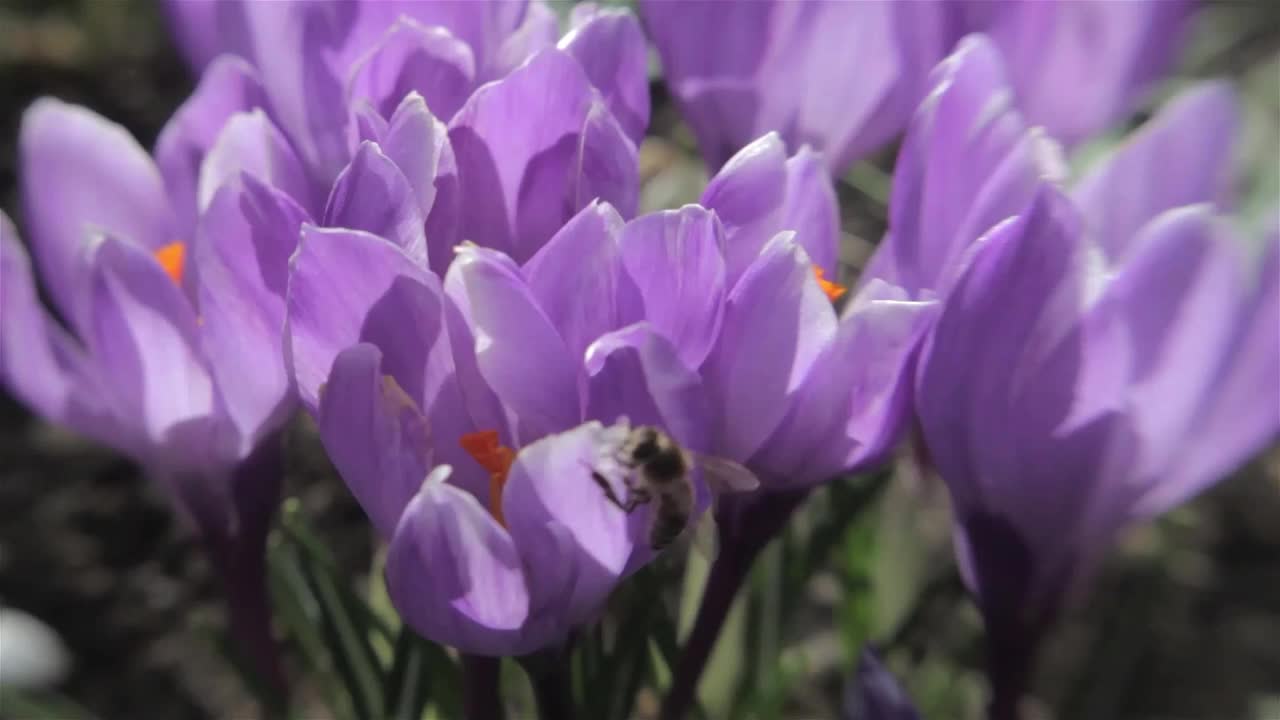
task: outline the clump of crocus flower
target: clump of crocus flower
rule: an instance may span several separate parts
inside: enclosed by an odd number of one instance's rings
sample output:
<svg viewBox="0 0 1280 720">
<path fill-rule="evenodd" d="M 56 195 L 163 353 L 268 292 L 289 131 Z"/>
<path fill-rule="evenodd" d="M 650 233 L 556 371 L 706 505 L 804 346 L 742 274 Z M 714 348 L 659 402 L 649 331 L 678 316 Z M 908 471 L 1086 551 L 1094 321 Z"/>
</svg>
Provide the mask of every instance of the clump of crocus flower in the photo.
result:
<svg viewBox="0 0 1280 720">
<path fill-rule="evenodd" d="M 638 188 L 636 148 L 649 121 L 649 100 L 644 39 L 636 20 L 627 12 L 582 6 L 571 13 L 571 29 L 561 38 L 556 14 L 543 2 L 211 2 L 176 0 L 166 4 L 181 47 L 194 67 L 206 69 L 198 95 L 202 115 L 216 114 L 220 105 L 249 85 L 306 168 L 298 191 L 315 203 L 307 206 L 318 219 L 335 180 L 341 179 L 346 207 L 371 202 L 374 208 L 361 210 L 369 218 L 379 211 L 397 215 L 397 223 L 417 222 L 417 233 L 430 239 L 432 268 L 443 273 L 455 244 L 465 239 L 527 259 L 578 211 L 597 198 L 609 202 L 626 218 L 635 213 Z M 398 195 L 407 190 L 419 199 L 421 218 Z M 367 142 L 377 142 L 379 158 L 368 158 Z M 213 69 L 235 63 L 236 75 Z M 414 108 L 404 106 L 411 94 L 420 99 Z M 352 186 L 365 181 L 373 183 L 365 190 Z"/>
<path fill-rule="evenodd" d="M 1028 127 L 1012 104 L 1000 57 L 985 38 L 968 39 L 936 72 L 935 91 L 917 113 L 896 173 L 890 230 L 868 274 L 898 281 L 914 295 L 939 297 L 943 306 L 921 356 L 915 399 L 921 438 L 931 465 L 947 483 L 955 506 L 957 562 L 987 621 L 994 718 L 1015 718 L 1040 637 L 1122 528 L 1190 498 L 1266 445 L 1280 429 L 1280 328 L 1276 241 L 1269 239 L 1261 263 L 1250 263 L 1244 243 L 1214 211 L 1224 194 L 1235 115 L 1231 93 L 1215 83 L 1191 89 L 1168 104 L 1152 122 L 1067 189 L 1054 146 L 1039 130 Z"/>
<path fill-rule="evenodd" d="M 708 168 L 716 169 L 755 138 L 769 131 L 779 132 L 792 150 L 806 144 L 818 150 L 830 174 L 837 175 L 902 133 L 929 88 L 929 72 L 966 33 L 984 32 L 1011 61 L 1011 91 L 1031 122 L 1047 127 L 1060 141 L 1074 143 L 1105 130 L 1133 110 L 1174 62 L 1192 5 L 1182 0 L 1113 3 L 1060 0 L 1027 3 L 1010 0 L 971 0 L 896 2 L 889 0 L 835 0 L 742 2 L 641 0 L 640 9 L 647 31 L 663 62 L 665 79 L 693 132 Z"/>
<path fill-rule="evenodd" d="M 204 213 L 194 225 L 179 213 L 189 186 L 168 186 L 152 158 L 122 129 L 83 109 L 44 98 L 25 113 L 20 138 L 22 195 L 29 238 L 39 275 L 60 316 L 61 323 L 40 304 L 30 262 L 9 220 L 0 215 L 3 316 L 0 320 L 0 381 L 41 416 L 131 456 L 159 481 L 198 528 L 229 594 L 232 630 L 266 678 L 282 683 L 271 639 L 265 593 L 264 542 L 279 491 L 281 469 L 276 431 L 291 413 L 292 395 L 281 346 L 288 259 L 306 212 L 255 169 L 263 158 L 254 154 L 275 137 L 259 112 L 231 115 L 206 163 L 200 191 Z"/>
</svg>

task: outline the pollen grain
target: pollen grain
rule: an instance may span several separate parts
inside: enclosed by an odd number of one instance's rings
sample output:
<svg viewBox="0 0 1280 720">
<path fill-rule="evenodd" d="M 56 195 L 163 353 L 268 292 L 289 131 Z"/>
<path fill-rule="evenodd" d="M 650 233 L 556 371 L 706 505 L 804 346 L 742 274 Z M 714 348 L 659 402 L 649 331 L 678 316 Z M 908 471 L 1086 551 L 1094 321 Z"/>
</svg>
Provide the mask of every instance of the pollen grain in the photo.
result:
<svg viewBox="0 0 1280 720">
<path fill-rule="evenodd" d="M 508 475 L 517 453 L 512 449 L 501 444 L 496 430 L 485 430 L 464 434 L 460 439 L 460 445 L 469 454 L 490 474 L 489 493 L 489 509 L 494 518 L 506 528 L 506 523 L 502 505 L 502 495 Z"/>
<path fill-rule="evenodd" d="M 155 250 L 152 254 L 176 285 L 182 285 L 186 257 L 186 244 L 181 241 L 173 241 Z"/>
</svg>

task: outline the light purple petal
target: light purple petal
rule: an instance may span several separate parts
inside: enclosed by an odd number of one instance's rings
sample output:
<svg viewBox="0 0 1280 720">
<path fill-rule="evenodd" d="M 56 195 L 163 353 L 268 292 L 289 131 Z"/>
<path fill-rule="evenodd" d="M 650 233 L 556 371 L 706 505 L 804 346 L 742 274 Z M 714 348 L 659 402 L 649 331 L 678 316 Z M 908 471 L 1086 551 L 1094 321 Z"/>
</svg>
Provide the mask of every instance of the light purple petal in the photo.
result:
<svg viewBox="0 0 1280 720">
<path fill-rule="evenodd" d="M 581 387 L 585 383 L 581 358 L 573 357 L 556 329 L 540 307 L 518 268 L 505 256 L 490 250 L 469 246 L 461 250 L 452 268 L 466 297 L 479 370 L 502 402 L 520 421 L 517 443 L 522 444 L 547 434 L 561 431 L 579 424 L 582 412 Z"/>
<path fill-rule="evenodd" d="M 787 408 L 784 418 L 748 465 L 773 481 L 772 488 L 801 487 L 830 479 L 840 472 L 865 468 L 883 459 L 902 437 L 909 414 L 915 350 L 937 307 L 933 304 L 906 301 L 902 290 L 879 283 L 869 285 L 851 302 L 834 337 L 815 362 Z"/>
<path fill-rule="evenodd" d="M 1166 209 L 1199 203 L 1220 202 L 1225 205 L 1231 191 L 1231 173 L 1239 121 L 1234 93 L 1225 82 L 1207 82 L 1187 91 L 1170 101 L 1151 122 L 1095 166 L 1073 189 L 1072 197 L 1082 209 L 1090 228 L 1114 262 L 1123 256 L 1144 224 Z"/>
<path fill-rule="evenodd" d="M 1077 552 L 1076 541 L 1107 542 L 1108 533 L 1089 539 L 1077 534 L 1093 501 L 1092 494 L 1115 478 L 1114 451 L 1119 429 L 1114 412 L 1104 406 L 1080 413 L 1084 353 L 1110 349 L 1090 345 L 1080 326 L 1090 272 L 1078 218 L 1064 197 L 1046 186 L 1024 216 L 1002 223 L 983 240 L 946 300 L 922 358 L 916 397 L 918 417 L 931 460 L 950 489 L 960 524 L 996 519 L 1010 527 L 1034 556 Z"/>
<path fill-rule="evenodd" d="M 367 101 L 384 116 L 390 117 L 406 94 L 416 91 L 422 95 L 438 117 L 449 118 L 461 107 L 475 85 L 476 66 L 471 49 L 443 26 L 426 27 L 407 17 L 400 17 L 378 41 L 352 68 L 347 84 L 347 102 Z"/>
<path fill-rule="evenodd" d="M 544 438 L 523 448 L 512 467 L 503 495 L 504 510 L 513 539 L 521 547 L 539 542 L 542 527 L 554 523 L 566 529 L 570 540 L 568 557 L 561 559 L 575 566 L 575 587 L 565 606 L 557 610 L 577 622 L 585 620 L 599 609 L 624 571 L 635 546 L 643 541 L 643 529 L 635 526 L 630 516 L 609 501 L 590 474 L 609 450 L 610 433 L 601 423 L 590 422 L 560 434 Z M 530 574 L 546 573 L 547 569 L 530 567 Z"/>
<path fill-rule="evenodd" d="M 356 231 L 304 227 L 302 245 L 293 261 L 289 292 L 290 359 L 300 398 L 305 406 L 315 413 L 322 387 L 339 352 L 360 342 L 373 344 L 381 353 L 381 369 L 412 401 L 431 426 L 434 462 L 455 466 L 454 483 L 476 493 L 485 487 L 489 476 L 458 444 L 462 434 L 481 429 L 506 429 L 501 425 L 476 425 L 468 411 L 469 396 L 483 397 L 483 388 L 463 388 L 470 378 L 453 363 L 462 348 L 453 348 L 450 304 L 441 291 L 439 280 L 407 257 L 399 248 L 378 237 Z"/>
<path fill-rule="evenodd" d="M 484 75 L 486 81 L 502 77 L 514 70 L 539 51 L 555 45 L 560 33 L 558 16 L 548 3 L 537 0 L 533 2 L 521 2 L 520 6 L 525 7 L 524 16 L 518 27 L 503 39 L 495 51 L 490 52 L 485 64 Z"/>
<path fill-rule="evenodd" d="M 64 424 L 99 441 L 121 447 L 121 430 L 101 405 L 93 369 L 81 347 L 48 313 L 40 304 L 34 284 L 29 260 L 8 218 L 0 212 L 0 379 L 8 390 L 48 421 Z"/>
<path fill-rule="evenodd" d="M 144 149 L 120 126 L 111 123 L 86 109 L 47 98 L 36 101 L 24 114 L 19 141 L 23 203 L 33 252 L 42 278 L 63 315 L 74 321 L 83 287 L 75 280 L 80 248 L 93 231 L 102 231 L 150 250 L 179 239 L 162 178 Z"/>
<path fill-rule="evenodd" d="M 610 205 L 593 202 L 571 219 L 523 268 L 531 292 L 564 341 L 571 356 L 580 360 L 588 346 L 602 335 L 640 318 L 639 297 L 633 282 L 623 266 L 619 240 L 623 225 L 622 219 Z"/>
<path fill-rule="evenodd" d="M 459 167 L 462 238 L 509 253 L 519 262 L 526 260 L 581 208 L 598 198 L 614 205 L 624 217 L 634 211 L 638 187 L 634 145 L 627 139 L 576 61 L 559 50 L 545 50 L 506 78 L 480 88 L 450 123 L 450 137 Z"/>
<path fill-rule="evenodd" d="M 965 8 L 968 30 L 986 32 L 1008 61 L 1019 104 L 1033 123 L 1045 126 L 1053 136 L 1071 145 L 1107 128 L 1132 109 L 1171 66 L 1183 41 L 1193 3 L 1180 0 L 1155 2 L 1085 3 L 1059 0 L 1055 2 L 1013 3 L 970 2 Z M 1075 88 L 1071 93 L 1059 92 L 1064 87 Z"/>
<path fill-rule="evenodd" d="M 239 430 L 245 453 L 266 433 L 283 421 L 291 408 L 292 382 L 284 365 L 283 341 L 289 266 L 306 215 L 288 196 L 244 174 L 239 181 L 226 184 L 214 197 L 203 217 L 190 256 L 196 268 L 197 297 L 201 316 L 200 330 L 211 369 L 227 412 Z"/>
<path fill-rule="evenodd" d="M 432 462 L 430 433 L 427 422 L 417 404 L 381 366 L 383 355 L 374 345 L 361 343 L 339 353 L 322 391 L 318 411 L 319 430 L 327 455 L 382 537 L 388 539 L 393 536 L 406 506 L 420 487 Z"/>
<path fill-rule="evenodd" d="M 1280 432 L 1280 403 L 1274 402 L 1280 395 L 1280 234 L 1272 234 L 1268 239 L 1258 276 L 1246 283 L 1245 302 L 1237 315 L 1233 336 L 1222 350 L 1222 363 L 1215 376 L 1220 380 L 1213 385 L 1195 419 L 1192 437 L 1172 460 L 1168 476 L 1134 507 L 1134 516 L 1150 516 L 1193 494 L 1222 477 L 1275 439 Z"/>
<path fill-rule="evenodd" d="M 245 173 L 285 193 L 305 210 L 313 214 L 318 207 L 318 201 L 312 193 L 312 187 L 288 140 L 260 108 L 246 113 L 235 114 L 226 122 L 200 168 L 197 192 L 197 207 L 203 211 L 223 184 Z"/>
<path fill-rule="evenodd" d="M 892 138 L 904 125 L 922 90 L 921 81 L 946 48 L 944 9 L 939 3 L 833 2 L 671 3 L 647 0 L 639 5 L 645 25 L 660 54 L 667 82 L 698 139 L 699 148 L 710 169 L 716 169 L 741 148 L 766 131 L 778 131 L 792 151 L 807 143 L 820 152 L 829 171 L 836 175 L 852 161 Z"/>
<path fill-rule="evenodd" d="M 795 231 L 797 240 L 805 249 L 814 265 L 822 269 L 827 279 L 834 281 L 838 278 L 838 254 L 840 238 L 840 221 L 837 201 L 832 183 L 821 162 L 821 158 L 807 148 L 802 148 L 786 162 L 787 179 L 783 213 L 779 229 Z"/>
<path fill-rule="evenodd" d="M 639 24 L 631 13 L 620 9 L 603 10 L 589 5 L 576 5 L 572 14 L 573 29 L 560 41 L 559 47 L 573 56 L 581 63 L 592 83 L 603 96 L 607 105 L 633 142 L 640 144 L 648 125 L 650 110 L 647 46 Z"/>
<path fill-rule="evenodd" d="M 622 232 L 621 245 L 623 261 L 638 290 L 644 308 L 642 317 L 674 344 L 685 364 L 691 368 L 700 367 L 716 341 L 721 325 L 727 288 L 723 255 L 724 234 L 714 213 L 694 204 L 680 209 L 648 214 L 628 223 Z"/>
<path fill-rule="evenodd" d="M 343 82 L 351 62 L 365 48 L 364 39 L 371 39 L 386 28 L 385 22 L 375 28 L 368 10 L 378 4 L 306 2 L 243 2 L 242 7 L 248 40 L 247 53 L 257 69 L 270 102 L 272 117 L 291 140 L 298 155 L 318 189 L 326 186 L 348 160 L 347 131 L 348 114 Z"/>
<path fill-rule="evenodd" d="M 709 422 L 711 412 L 699 375 L 684 365 L 672 343 L 646 323 L 639 323 L 604 335 L 587 350 L 586 366 L 590 379 L 587 417 L 611 424 L 625 416 L 634 426 L 651 425 L 663 428 L 684 447 L 702 452 L 710 451 Z"/>
<path fill-rule="evenodd" d="M 161 172 L 183 232 L 192 232 L 196 225 L 198 180 L 201 165 L 229 119 L 239 113 L 266 106 L 266 98 L 254 69 L 240 57 L 226 56 L 217 59 L 204 71 L 194 92 L 178 109 L 162 129 L 155 146 L 155 160 Z M 211 3 L 175 3 L 169 3 L 170 8 L 179 8 L 189 4 L 196 7 L 212 7 Z"/>
<path fill-rule="evenodd" d="M 1124 396 L 1138 451 L 1128 484 L 1115 493 L 1144 494 L 1141 512 L 1157 512 L 1185 499 L 1219 479 L 1277 431 L 1276 380 L 1273 374 L 1280 345 L 1265 348 L 1265 339 L 1275 339 L 1280 329 L 1254 324 L 1268 315 L 1254 291 L 1275 292 L 1249 280 L 1241 242 L 1204 205 L 1168 211 L 1151 222 L 1134 242 L 1130 257 L 1100 303 L 1099 312 L 1112 312 L 1122 326 L 1125 350 L 1090 359 L 1099 364 L 1123 364 L 1129 371 Z M 1224 386 L 1249 381 L 1249 396 L 1237 389 L 1229 406 L 1232 418 L 1214 414 L 1214 408 L 1222 408 Z M 1259 282 L 1275 284 L 1274 278 L 1261 277 Z M 1204 464 L 1187 463 L 1188 456 Z"/>
<path fill-rule="evenodd" d="M 453 248 L 458 242 L 458 180 L 456 163 L 445 125 L 430 113 L 421 95 L 414 92 L 405 96 L 389 121 L 383 120 L 377 112 L 367 108 L 356 117 L 359 123 L 363 117 L 373 124 L 360 131 L 361 137 L 378 143 L 386 157 L 393 161 L 412 187 L 426 221 L 425 226 L 428 258 L 432 269 L 443 275 L 453 257 Z"/>
<path fill-rule="evenodd" d="M 733 156 L 710 181 L 700 200 L 700 204 L 715 212 L 724 226 L 728 238 L 724 250 L 730 287 L 756 258 L 763 247 L 781 229 L 787 185 L 786 149 L 780 137 L 771 132 L 754 141 Z"/>
<path fill-rule="evenodd" d="M 364 231 L 385 238 L 400 247 L 408 257 L 426 267 L 427 255 L 423 213 L 414 189 L 395 163 L 385 155 L 376 143 L 366 142 L 361 144 L 350 164 L 341 172 L 335 182 L 324 212 L 325 225 Z"/>
<path fill-rule="evenodd" d="M 439 467 L 407 506 L 388 550 L 386 573 L 389 594 L 404 620 L 424 637 L 468 653 L 500 656 L 533 650 L 523 645 L 524 626 L 529 620 L 531 600 L 520 553 L 514 541 L 473 496 L 444 481 L 436 474 L 448 469 Z"/>
<path fill-rule="evenodd" d="M 292 261 L 288 298 L 288 311 L 292 368 L 301 400 L 313 412 L 318 403 L 318 391 L 338 353 L 362 340 L 371 314 L 398 283 L 428 287 L 439 284 L 427 272 L 405 255 L 400 248 L 383 239 L 364 232 L 304 226 L 300 246 Z M 406 347 L 402 368 L 423 361 L 429 347 Z M 421 329 L 410 326 L 409 315 L 402 317 L 406 338 Z M 401 386 L 422 388 L 422 380 L 413 383 L 405 376 Z M 390 354 L 388 347 L 382 347 L 384 354 Z"/>
<path fill-rule="evenodd" d="M 933 72 L 933 90 L 915 116 L 896 165 L 890 208 L 889 231 L 863 281 L 879 277 L 903 286 L 913 298 L 944 290 L 969 245 L 1000 221 L 1021 211 L 1034 195 L 1039 180 L 1057 174 L 1052 145 L 1036 131 L 1029 131 L 1012 105 L 1012 98 L 997 51 L 982 37 L 963 40 L 957 50 Z"/>
<path fill-rule="evenodd" d="M 201 356 L 195 313 L 180 289 L 146 251 L 107 235 L 93 240 L 87 262 L 92 269 L 88 277 L 85 343 L 104 380 L 102 387 L 118 419 L 137 422 L 157 452 L 156 461 L 196 466 L 211 458 L 184 443 L 183 427 L 206 420 L 216 409 L 214 385 Z M 205 438 L 211 447 L 223 439 Z"/>
<path fill-rule="evenodd" d="M 741 462 L 753 456 L 781 422 L 794 394 L 799 390 L 811 367 L 837 331 L 837 318 L 829 300 L 818 284 L 809 258 L 790 233 L 783 233 L 771 241 L 729 294 L 720 336 L 703 372 L 716 416 L 717 454 Z"/>
</svg>

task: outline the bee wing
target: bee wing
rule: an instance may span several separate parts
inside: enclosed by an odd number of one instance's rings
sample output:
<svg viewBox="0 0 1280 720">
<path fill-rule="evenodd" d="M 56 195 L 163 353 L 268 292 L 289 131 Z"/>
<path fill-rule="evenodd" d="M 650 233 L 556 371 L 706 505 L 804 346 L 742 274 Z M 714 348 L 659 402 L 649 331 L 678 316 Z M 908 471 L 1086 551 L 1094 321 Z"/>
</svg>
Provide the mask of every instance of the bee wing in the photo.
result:
<svg viewBox="0 0 1280 720">
<path fill-rule="evenodd" d="M 748 492 L 756 490 L 760 484 L 753 472 L 737 462 L 721 457 L 695 453 L 697 461 L 702 471 L 704 479 L 715 493 L 738 492 Z"/>
<path fill-rule="evenodd" d="M 719 546 L 718 540 L 719 536 L 718 527 L 714 518 L 715 513 L 713 508 L 708 508 L 700 517 L 693 529 L 691 544 L 694 550 L 709 562 L 714 561 L 718 554 Z"/>
</svg>

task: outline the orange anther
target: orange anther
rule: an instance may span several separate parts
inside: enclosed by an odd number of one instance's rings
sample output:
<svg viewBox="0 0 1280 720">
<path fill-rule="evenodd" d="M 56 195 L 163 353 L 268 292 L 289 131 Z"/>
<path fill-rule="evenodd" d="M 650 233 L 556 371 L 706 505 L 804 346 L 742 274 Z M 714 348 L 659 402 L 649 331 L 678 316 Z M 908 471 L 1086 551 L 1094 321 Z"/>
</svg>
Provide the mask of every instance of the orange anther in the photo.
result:
<svg viewBox="0 0 1280 720">
<path fill-rule="evenodd" d="M 821 267 L 814 265 L 813 267 L 816 278 L 820 286 L 831 302 L 834 302 L 844 295 L 847 291 L 846 287 L 838 283 L 826 280 L 824 277 L 825 272 Z"/>
<path fill-rule="evenodd" d="M 155 250 L 152 254 L 176 285 L 182 286 L 182 282 L 185 263 L 186 245 L 181 241 L 173 241 Z"/>
<path fill-rule="evenodd" d="M 509 470 L 516 456 L 516 451 L 500 444 L 498 433 L 493 429 L 464 434 L 460 439 L 460 445 L 469 454 L 490 474 L 489 493 L 489 508 L 494 518 L 505 527 L 506 525 L 502 507 L 502 496 Z"/>
</svg>

